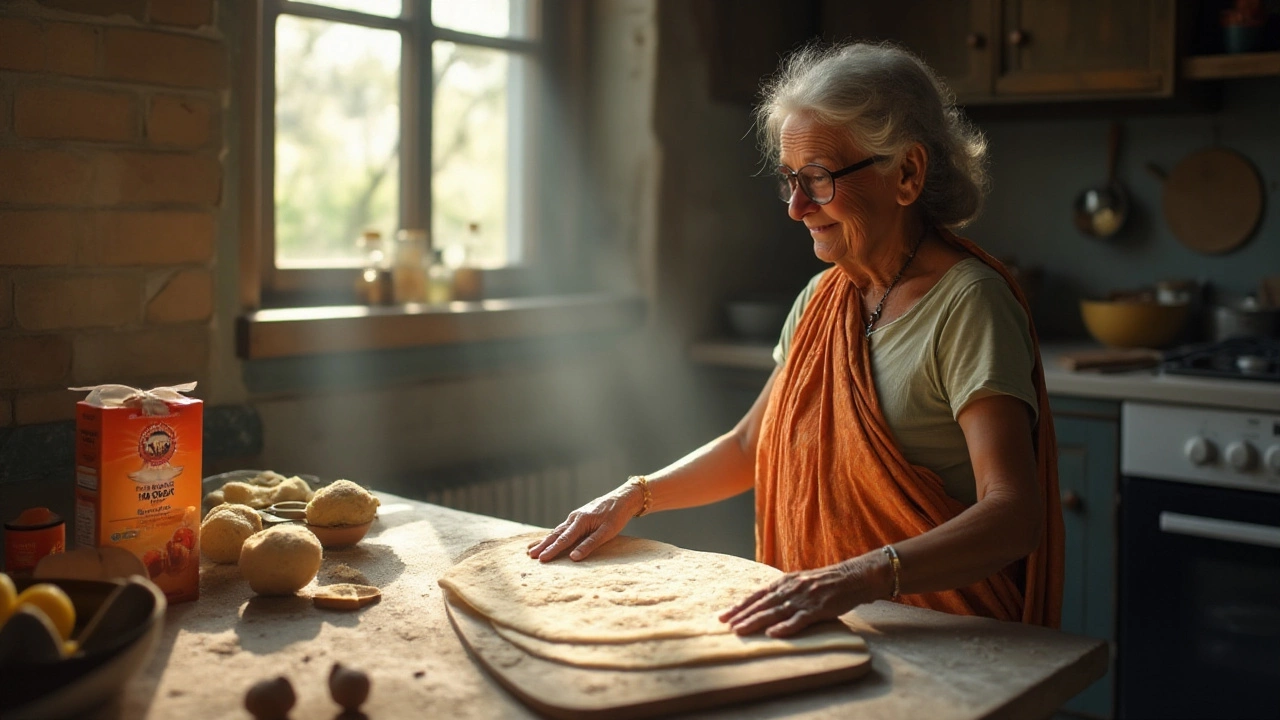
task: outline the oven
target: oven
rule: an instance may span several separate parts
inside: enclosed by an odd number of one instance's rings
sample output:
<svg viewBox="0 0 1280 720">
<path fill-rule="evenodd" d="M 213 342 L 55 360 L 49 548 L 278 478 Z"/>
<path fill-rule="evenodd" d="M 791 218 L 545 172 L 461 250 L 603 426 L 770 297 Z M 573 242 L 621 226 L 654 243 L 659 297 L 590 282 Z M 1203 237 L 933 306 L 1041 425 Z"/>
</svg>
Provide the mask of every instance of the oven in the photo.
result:
<svg viewBox="0 0 1280 720">
<path fill-rule="evenodd" d="M 1117 650 L 1117 709 L 1120 718 L 1280 718 L 1280 414 L 1128 402 L 1122 405 L 1118 639 Z"/>
</svg>

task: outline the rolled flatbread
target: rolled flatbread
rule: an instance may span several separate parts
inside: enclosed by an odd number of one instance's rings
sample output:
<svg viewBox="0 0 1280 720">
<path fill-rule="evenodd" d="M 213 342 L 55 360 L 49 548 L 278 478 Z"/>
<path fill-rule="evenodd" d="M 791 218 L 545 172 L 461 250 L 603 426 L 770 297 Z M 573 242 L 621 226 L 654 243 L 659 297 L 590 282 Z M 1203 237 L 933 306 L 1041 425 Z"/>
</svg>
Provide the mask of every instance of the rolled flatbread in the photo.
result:
<svg viewBox="0 0 1280 720">
<path fill-rule="evenodd" d="M 717 615 L 782 575 L 778 569 L 733 556 L 687 550 L 656 541 L 618 536 L 578 563 L 564 556 L 546 564 L 527 556 L 526 547 L 536 534 L 490 541 L 442 575 L 439 584 L 490 621 L 501 637 L 535 655 L 580 666 L 631 669 L 658 668 L 789 653 L 841 649 L 865 651 L 865 642 L 840 622 L 824 623 L 805 632 L 800 639 L 775 639 L 762 635 L 739 637 Z"/>
<path fill-rule="evenodd" d="M 866 642 L 838 621 L 828 621 L 807 628 L 798 635 L 783 639 L 775 639 L 762 634 L 738 636 L 731 633 L 620 643 L 571 643 L 546 641 L 500 625 L 493 626 L 498 635 L 529 653 L 550 660 L 581 667 L 627 670 L 646 670 L 750 659 L 771 656 L 837 650 L 867 652 Z"/>
</svg>

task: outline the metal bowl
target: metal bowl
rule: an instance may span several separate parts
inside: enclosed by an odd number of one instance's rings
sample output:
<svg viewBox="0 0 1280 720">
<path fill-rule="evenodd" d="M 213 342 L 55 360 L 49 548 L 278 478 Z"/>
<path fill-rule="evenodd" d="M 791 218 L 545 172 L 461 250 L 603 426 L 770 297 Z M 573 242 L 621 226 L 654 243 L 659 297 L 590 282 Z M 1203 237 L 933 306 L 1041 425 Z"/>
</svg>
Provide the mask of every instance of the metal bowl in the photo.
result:
<svg viewBox="0 0 1280 720">
<path fill-rule="evenodd" d="M 231 471 L 205 477 L 202 481 L 202 514 L 206 514 L 213 508 L 207 499 L 210 493 L 223 487 L 228 482 L 248 482 L 254 478 L 268 471 L 262 470 L 244 469 Z M 305 481 L 310 487 L 313 492 L 326 484 L 318 476 L 307 474 L 295 475 Z M 285 477 L 292 477 L 290 474 Z"/>
</svg>

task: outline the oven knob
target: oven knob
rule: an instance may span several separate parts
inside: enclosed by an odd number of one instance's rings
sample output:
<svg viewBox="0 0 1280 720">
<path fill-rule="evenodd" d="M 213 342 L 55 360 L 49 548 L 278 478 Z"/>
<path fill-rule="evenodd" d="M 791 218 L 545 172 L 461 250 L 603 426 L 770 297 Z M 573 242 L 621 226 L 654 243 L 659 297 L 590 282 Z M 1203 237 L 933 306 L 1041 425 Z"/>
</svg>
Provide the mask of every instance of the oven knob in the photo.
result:
<svg viewBox="0 0 1280 720">
<path fill-rule="evenodd" d="M 1271 473 L 1280 475 L 1280 445 L 1272 445 L 1267 450 L 1265 454 L 1264 461 L 1266 467 Z"/>
<path fill-rule="evenodd" d="M 1225 449 L 1225 460 L 1235 469 L 1242 472 L 1252 471 L 1257 462 L 1257 452 L 1251 444 L 1245 441 L 1231 442 Z"/>
<path fill-rule="evenodd" d="M 1215 449 L 1213 443 L 1201 436 L 1195 436 L 1186 441 L 1184 448 L 1184 454 L 1194 465 L 1201 466 L 1210 462 L 1214 459 L 1215 453 Z"/>
</svg>

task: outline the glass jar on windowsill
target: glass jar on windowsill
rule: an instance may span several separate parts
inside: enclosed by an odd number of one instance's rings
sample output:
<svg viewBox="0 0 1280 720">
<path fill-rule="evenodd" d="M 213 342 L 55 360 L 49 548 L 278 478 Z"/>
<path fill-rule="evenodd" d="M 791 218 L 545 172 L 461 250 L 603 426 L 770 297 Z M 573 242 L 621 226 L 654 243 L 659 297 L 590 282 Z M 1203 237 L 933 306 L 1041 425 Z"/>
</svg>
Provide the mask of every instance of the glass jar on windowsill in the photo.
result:
<svg viewBox="0 0 1280 720">
<path fill-rule="evenodd" d="M 371 305 L 389 304 L 392 300 L 391 278 L 388 266 L 386 249 L 380 232 L 371 230 L 363 233 L 357 241 L 357 245 L 363 257 L 362 268 L 355 281 L 355 291 L 358 302 Z"/>
<path fill-rule="evenodd" d="M 427 302 L 428 235 L 424 229 L 404 229 L 398 232 L 391 267 L 392 289 L 393 301 L 398 304 Z"/>
</svg>

